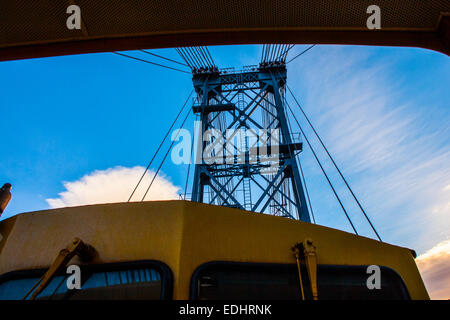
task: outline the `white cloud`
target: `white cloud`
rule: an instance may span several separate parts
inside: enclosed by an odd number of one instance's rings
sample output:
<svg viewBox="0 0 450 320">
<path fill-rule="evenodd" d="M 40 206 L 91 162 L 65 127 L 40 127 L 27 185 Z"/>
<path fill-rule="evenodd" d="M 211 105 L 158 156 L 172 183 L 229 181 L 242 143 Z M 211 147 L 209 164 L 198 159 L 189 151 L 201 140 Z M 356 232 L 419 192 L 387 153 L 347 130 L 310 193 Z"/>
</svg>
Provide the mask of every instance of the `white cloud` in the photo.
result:
<svg viewBox="0 0 450 320">
<path fill-rule="evenodd" d="M 431 298 L 434 299 L 450 299 L 450 239 L 439 243 L 431 249 L 416 258 L 416 262 Z"/>
<path fill-rule="evenodd" d="M 448 118 L 430 119 L 431 111 L 441 108 L 426 90 L 412 94 L 403 92 L 410 87 L 409 79 L 399 77 L 399 72 L 390 72 L 397 61 L 382 60 L 356 48 L 316 47 L 314 53 L 297 60 L 290 70 L 289 78 L 299 80 L 291 85 L 330 151 L 355 190 L 384 240 L 413 248 L 419 252 L 448 237 L 450 228 L 450 152 Z M 428 105 L 424 106 L 417 101 L 427 101 Z M 306 131 L 312 137 L 311 130 Z M 320 209 L 316 214 L 320 218 Z"/>
<path fill-rule="evenodd" d="M 64 186 L 66 191 L 59 193 L 57 198 L 49 199 L 45 199 L 51 208 L 92 204 L 122 202 L 126 202 L 142 174 L 145 168 L 138 166 L 130 168 L 122 167 L 118 166 L 104 170 L 97 170 L 84 176 L 78 180 L 70 182 L 64 182 Z M 162 200 L 177 199 L 180 188 L 173 185 L 160 171 L 145 199 L 146 200 Z M 145 176 L 133 197 L 132 201 L 140 201 L 152 179 L 154 172 L 150 171 Z"/>
</svg>

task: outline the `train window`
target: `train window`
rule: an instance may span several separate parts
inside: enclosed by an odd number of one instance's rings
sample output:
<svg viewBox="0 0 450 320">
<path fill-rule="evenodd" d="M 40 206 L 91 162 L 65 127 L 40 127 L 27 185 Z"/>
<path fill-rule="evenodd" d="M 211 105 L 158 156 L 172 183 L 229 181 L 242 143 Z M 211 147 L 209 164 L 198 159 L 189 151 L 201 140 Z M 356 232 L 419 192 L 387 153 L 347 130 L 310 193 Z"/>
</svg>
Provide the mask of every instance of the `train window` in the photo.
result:
<svg viewBox="0 0 450 320">
<path fill-rule="evenodd" d="M 301 293 L 297 265 L 264 264 L 217 262 L 212 262 L 199 267 L 192 277 L 191 284 L 191 298 L 203 300 L 237 299 L 274 300 L 301 300 Z M 409 295 L 403 282 L 399 275 L 391 269 L 386 267 L 380 267 L 381 275 L 381 289 L 369 289 L 366 283 L 369 276 L 366 272 L 368 266 L 341 266 L 319 265 L 317 271 L 317 276 L 319 299 L 324 300 L 336 300 L 409 299 Z M 302 265 L 302 276 L 305 298 L 312 299 L 309 280 L 306 269 Z"/>
<path fill-rule="evenodd" d="M 68 290 L 67 280 L 70 275 L 61 274 L 52 279 L 50 283 L 37 297 L 37 299 L 48 300 L 60 300 L 64 299 L 75 300 L 124 300 L 128 299 L 137 300 L 153 300 L 169 298 L 171 293 L 172 278 L 169 268 L 160 262 L 140 262 L 98 265 L 85 266 L 81 267 L 81 289 Z M 0 300 L 15 300 L 22 299 L 27 293 L 37 282 L 46 270 L 35 270 L 11 272 L 0 277 Z"/>
</svg>

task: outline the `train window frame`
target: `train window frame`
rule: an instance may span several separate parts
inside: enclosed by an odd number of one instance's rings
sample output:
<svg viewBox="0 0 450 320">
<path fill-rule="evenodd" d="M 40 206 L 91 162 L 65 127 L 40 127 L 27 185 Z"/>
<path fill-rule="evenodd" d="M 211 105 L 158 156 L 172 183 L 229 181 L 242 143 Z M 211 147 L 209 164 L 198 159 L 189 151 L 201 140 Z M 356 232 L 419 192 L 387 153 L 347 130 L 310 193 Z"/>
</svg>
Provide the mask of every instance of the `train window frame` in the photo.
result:
<svg viewBox="0 0 450 320">
<path fill-rule="evenodd" d="M 293 269 L 298 270 L 296 264 L 284 263 L 266 263 L 244 262 L 222 261 L 210 261 L 212 262 L 207 262 L 197 267 L 191 276 L 189 298 L 191 300 L 199 300 L 199 295 L 197 283 L 202 272 L 210 268 L 225 267 L 238 268 L 242 268 L 243 271 L 258 268 L 261 270 L 281 270 L 288 271 Z M 396 277 L 400 285 L 400 290 L 403 296 L 401 299 L 406 300 L 412 300 L 408 289 L 403 279 L 398 272 L 389 267 L 380 265 L 380 270 L 390 273 Z M 318 264 L 318 268 L 329 269 L 338 271 L 343 271 L 351 269 L 366 268 L 370 265 L 338 265 Z M 305 280 L 308 277 L 306 269 L 304 265 L 302 265 L 302 276 L 305 292 L 306 295 Z M 307 288 L 309 285 L 309 278 L 307 281 Z M 319 290 L 319 301 L 320 299 L 320 288 Z M 300 292 L 298 301 L 299 299 L 301 302 Z M 367 277 L 371 276 L 367 273 Z M 387 300 L 388 298 L 383 299 Z"/>
<path fill-rule="evenodd" d="M 97 264 L 83 264 L 79 265 L 81 272 L 94 273 L 121 271 L 128 269 L 151 268 L 160 273 L 161 280 L 161 291 L 159 300 L 173 300 L 173 291 L 174 279 L 172 271 L 168 265 L 163 262 L 156 260 L 139 260 L 137 261 L 116 262 Z M 39 279 L 49 268 L 40 268 L 38 269 L 30 269 L 10 271 L 1 275 L 0 276 L 0 286 L 5 282 L 10 281 L 31 278 L 35 278 Z M 62 272 L 58 272 L 55 276 L 67 275 L 64 268 Z"/>
</svg>

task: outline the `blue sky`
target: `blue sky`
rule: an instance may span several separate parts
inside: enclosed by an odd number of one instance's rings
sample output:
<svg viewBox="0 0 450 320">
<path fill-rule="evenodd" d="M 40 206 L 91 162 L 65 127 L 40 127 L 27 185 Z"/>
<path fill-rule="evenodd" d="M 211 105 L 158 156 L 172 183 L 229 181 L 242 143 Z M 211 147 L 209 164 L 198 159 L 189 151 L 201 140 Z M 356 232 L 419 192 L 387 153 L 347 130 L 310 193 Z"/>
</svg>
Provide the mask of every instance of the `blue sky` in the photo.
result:
<svg viewBox="0 0 450 320">
<path fill-rule="evenodd" d="M 423 253 L 438 243 L 450 239 L 450 60 L 443 54 L 423 49 L 352 46 L 317 46 L 288 65 L 288 82 L 375 224 L 384 241 L 416 249 L 418 253 Z M 50 208 L 51 198 L 60 201 L 63 192 L 79 190 L 80 184 L 66 185 L 102 175 L 103 183 L 114 185 L 113 196 L 122 197 L 130 193 L 137 174 L 146 165 L 192 88 L 191 76 L 108 53 L 101 53 L 5 62 L 0 62 L 0 88 L 0 124 L 3 133 L 0 162 L 0 182 L 11 182 L 13 186 L 13 199 L 1 219 L 18 213 Z M 319 224 L 351 231 L 308 148 L 301 156 L 316 218 Z M 245 46 L 209 47 L 215 61 L 220 67 L 238 67 L 259 63 L 261 46 Z M 373 236 L 324 154 L 318 152 L 362 235 Z M 187 167 L 174 165 L 169 159 L 163 169 L 162 189 L 176 195 L 184 186 Z M 174 49 L 160 49 L 152 52 L 180 60 Z M 158 62 L 162 61 L 139 52 L 129 52 L 135 56 Z M 125 168 L 108 183 L 107 179 L 117 166 Z M 318 150 L 319 146 L 302 119 L 307 134 Z M 289 53 L 291 57 L 308 46 L 297 46 Z M 192 115 L 185 127 L 192 131 Z"/>
</svg>

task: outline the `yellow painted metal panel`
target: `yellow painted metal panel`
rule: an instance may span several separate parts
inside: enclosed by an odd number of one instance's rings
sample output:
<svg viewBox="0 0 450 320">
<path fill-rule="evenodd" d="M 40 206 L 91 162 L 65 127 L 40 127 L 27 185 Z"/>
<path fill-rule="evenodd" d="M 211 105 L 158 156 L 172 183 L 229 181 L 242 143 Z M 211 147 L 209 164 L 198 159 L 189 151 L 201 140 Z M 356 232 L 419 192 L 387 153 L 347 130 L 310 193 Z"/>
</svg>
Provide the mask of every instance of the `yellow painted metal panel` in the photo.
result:
<svg viewBox="0 0 450 320">
<path fill-rule="evenodd" d="M 0 244 L 0 274 L 16 270 L 32 269 L 48 267 L 60 250 L 76 237 L 93 246 L 99 255 L 92 263 L 102 263 L 147 260 L 158 260 L 170 266 L 174 276 L 174 299 L 188 299 L 191 276 L 197 267 L 206 262 L 223 261 L 295 264 L 295 260 L 290 247 L 308 237 L 312 239 L 317 249 L 318 263 L 334 265 L 378 265 L 392 268 L 402 277 L 413 299 L 425 299 L 429 298 L 410 250 L 337 230 L 304 222 L 228 208 L 183 201 L 156 201 L 154 202 L 107 204 L 58 209 L 22 214 L 0 223 L 0 230 L 4 231 L 4 236 Z"/>
</svg>

